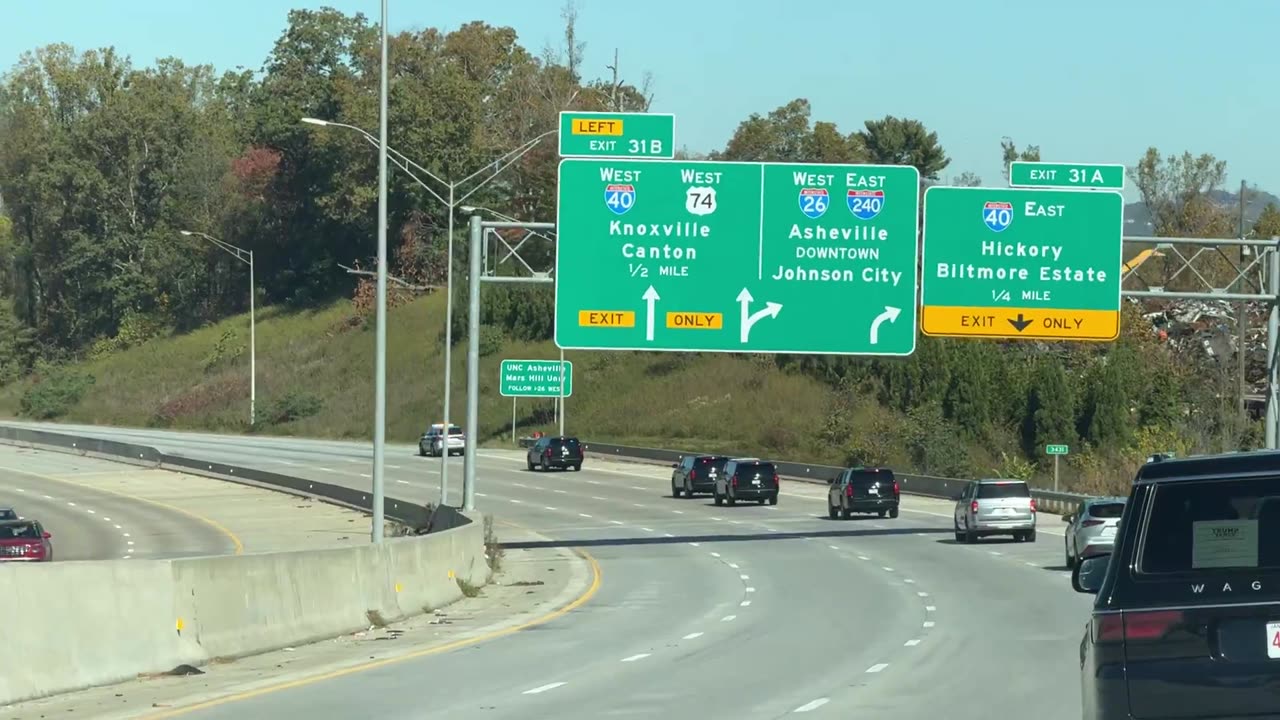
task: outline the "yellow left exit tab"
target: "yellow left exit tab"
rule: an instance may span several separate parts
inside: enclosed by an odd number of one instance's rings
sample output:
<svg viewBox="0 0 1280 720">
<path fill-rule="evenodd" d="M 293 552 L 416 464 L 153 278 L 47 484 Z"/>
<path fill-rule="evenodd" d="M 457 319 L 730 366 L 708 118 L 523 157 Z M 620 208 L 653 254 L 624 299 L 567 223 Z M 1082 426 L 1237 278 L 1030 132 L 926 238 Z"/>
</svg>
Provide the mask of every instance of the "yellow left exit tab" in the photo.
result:
<svg viewBox="0 0 1280 720">
<path fill-rule="evenodd" d="M 573 120 L 571 131 L 573 135 L 619 136 L 623 135 L 623 120 L 619 119 L 578 118 Z"/>
</svg>

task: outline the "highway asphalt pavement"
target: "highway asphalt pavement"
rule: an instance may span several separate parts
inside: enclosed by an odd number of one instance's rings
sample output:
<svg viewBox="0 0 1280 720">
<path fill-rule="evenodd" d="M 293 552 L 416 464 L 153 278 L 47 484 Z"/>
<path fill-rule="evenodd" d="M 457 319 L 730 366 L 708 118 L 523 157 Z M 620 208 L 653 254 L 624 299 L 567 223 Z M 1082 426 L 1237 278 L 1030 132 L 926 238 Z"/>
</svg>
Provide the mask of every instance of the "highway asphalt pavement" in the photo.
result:
<svg viewBox="0 0 1280 720">
<path fill-rule="evenodd" d="M 61 561 L 175 557 L 232 553 L 236 550 L 236 540 L 204 521 L 174 507 L 149 502 L 145 499 L 93 487 L 95 480 L 101 475 L 119 475 L 126 466 L 106 461 L 0 445 L 0 506 L 12 506 L 20 516 L 39 521 L 51 535 L 54 562 Z"/>
<path fill-rule="evenodd" d="M 720 718 L 855 717 L 973 720 L 1034 714 L 1043 720 L 1080 718 L 1078 646 L 1091 598 L 1073 593 L 1063 563 L 1063 524 L 1056 515 L 1042 515 L 1038 543 L 990 540 L 971 546 L 953 542 L 950 502 L 905 496 L 899 519 L 828 520 L 825 511 L 825 486 L 786 481 L 779 506 L 715 507 L 707 497 L 671 499 L 668 468 L 594 458 L 589 449 L 582 472 L 526 472 L 523 451 L 481 449 L 477 459 L 477 509 L 520 523 L 560 545 L 582 547 L 600 562 L 603 583 L 591 601 L 543 625 L 474 647 L 252 695 L 182 715 L 191 718 L 302 716 L 313 718 L 555 718 L 562 720 L 614 717 Z M 165 452 L 261 468 L 359 488 L 369 487 L 371 447 L 364 443 L 60 426 L 67 432 L 151 445 Z M 416 457 L 413 446 L 391 445 L 387 452 L 387 494 L 419 503 L 439 498 L 439 459 Z M 450 460 L 451 504 L 456 504 L 462 480 L 461 460 Z"/>
</svg>

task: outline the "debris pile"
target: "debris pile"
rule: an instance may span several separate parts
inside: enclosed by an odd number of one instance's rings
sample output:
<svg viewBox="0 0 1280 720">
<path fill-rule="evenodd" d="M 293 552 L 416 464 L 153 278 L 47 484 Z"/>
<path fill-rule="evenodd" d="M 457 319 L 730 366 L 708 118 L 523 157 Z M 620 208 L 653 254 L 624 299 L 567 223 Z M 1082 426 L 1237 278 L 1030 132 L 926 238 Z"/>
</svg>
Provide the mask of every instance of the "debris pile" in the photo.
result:
<svg viewBox="0 0 1280 720">
<path fill-rule="evenodd" d="M 1145 299 L 1141 304 L 1145 318 L 1151 322 L 1153 330 L 1161 340 L 1167 342 L 1177 354 L 1191 361 L 1206 362 L 1235 371 L 1239 341 L 1240 306 L 1244 305 L 1244 323 L 1243 350 L 1245 357 L 1245 383 L 1252 400 L 1261 401 L 1266 389 L 1268 306 L 1261 302 L 1206 301 L 1182 299 L 1160 300 Z"/>
</svg>

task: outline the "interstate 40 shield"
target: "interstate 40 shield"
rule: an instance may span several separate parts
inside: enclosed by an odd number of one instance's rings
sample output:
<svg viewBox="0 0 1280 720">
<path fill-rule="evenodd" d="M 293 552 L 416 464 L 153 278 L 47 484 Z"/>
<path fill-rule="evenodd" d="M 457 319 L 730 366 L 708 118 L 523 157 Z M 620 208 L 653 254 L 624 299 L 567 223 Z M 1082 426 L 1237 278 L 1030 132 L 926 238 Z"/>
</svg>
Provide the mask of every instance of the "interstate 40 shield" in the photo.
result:
<svg viewBox="0 0 1280 720">
<path fill-rule="evenodd" d="M 558 190 L 555 340 L 564 349 L 877 355 L 900 356 L 914 352 L 917 314 L 919 172 L 910 166 L 571 159 L 560 163 Z M 845 197 L 845 208 L 836 213 L 831 200 Z"/>
</svg>

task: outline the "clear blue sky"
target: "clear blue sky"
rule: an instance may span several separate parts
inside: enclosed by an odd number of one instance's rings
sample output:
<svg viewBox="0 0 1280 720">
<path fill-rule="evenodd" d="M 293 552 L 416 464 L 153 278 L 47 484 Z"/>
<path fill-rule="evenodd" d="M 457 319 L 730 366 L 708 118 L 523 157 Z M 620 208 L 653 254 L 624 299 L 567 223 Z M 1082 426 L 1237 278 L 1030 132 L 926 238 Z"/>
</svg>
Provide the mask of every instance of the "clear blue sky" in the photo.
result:
<svg viewBox="0 0 1280 720">
<path fill-rule="evenodd" d="M 1275 92 L 1274 31 L 1280 24 L 1280 3 L 1275 0 L 1073 0 L 1067 3 L 1008 0 L 916 0 L 912 2 L 840 3 L 793 0 L 651 0 L 630 3 L 578 0 L 579 32 L 586 44 L 586 74 L 604 75 L 617 47 L 624 78 L 638 80 L 646 70 L 654 74 L 655 111 L 676 113 L 677 144 L 702 152 L 721 147 L 749 112 L 766 112 L 798 96 L 811 100 L 815 119 L 834 121 L 847 132 L 866 119 L 891 114 L 919 119 L 936 132 L 953 160 L 946 173 L 976 172 L 990 185 L 1002 184 L 997 146 L 1002 135 L 1041 146 L 1045 160 L 1133 163 L 1150 144 L 1165 152 L 1209 152 L 1228 162 L 1232 185 L 1243 179 L 1280 194 L 1280 164 L 1274 163 L 1275 118 L 1280 117 L 1280 93 Z M 171 0 L 47 0 L 4 3 L 0 66 L 9 68 L 25 50 L 60 40 L 81 49 L 112 45 L 141 65 L 168 54 L 223 69 L 260 66 L 283 29 L 289 8 L 330 6 L 378 19 L 378 0 L 233 0 L 178 2 Z M 561 44 L 560 0 L 487 0 L 480 3 L 391 0 L 391 30 L 436 26 L 450 30 L 471 19 L 514 27 L 530 50 Z"/>
</svg>

